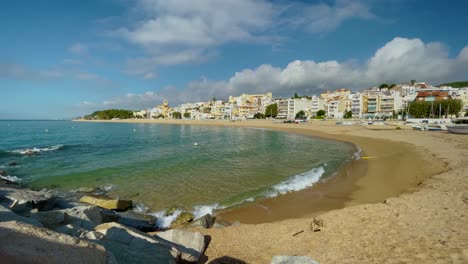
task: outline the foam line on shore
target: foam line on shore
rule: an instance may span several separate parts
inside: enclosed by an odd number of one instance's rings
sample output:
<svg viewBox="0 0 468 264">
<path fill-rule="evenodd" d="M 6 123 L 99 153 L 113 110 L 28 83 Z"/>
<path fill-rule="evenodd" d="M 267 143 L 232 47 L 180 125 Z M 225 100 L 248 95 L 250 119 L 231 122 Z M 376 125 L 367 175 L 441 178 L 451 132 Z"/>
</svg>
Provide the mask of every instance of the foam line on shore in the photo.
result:
<svg viewBox="0 0 468 264">
<path fill-rule="evenodd" d="M 311 187 L 317 182 L 318 182 L 325 172 L 324 166 L 320 166 L 311 170 L 291 177 L 284 181 L 272 186 L 268 191 L 264 192 L 257 196 L 248 198 L 238 202 L 225 206 L 220 205 L 219 203 L 215 203 L 208 205 L 200 205 L 194 206 L 190 212 L 194 215 L 194 220 L 208 214 L 212 214 L 217 210 L 221 210 L 248 202 L 253 202 L 256 198 L 265 197 L 271 198 L 291 192 L 298 191 Z M 157 227 L 162 228 L 168 228 L 175 219 L 183 212 L 181 209 L 176 209 L 172 215 L 166 215 L 166 210 L 159 211 L 154 213 L 149 214 L 157 217 Z"/>
</svg>

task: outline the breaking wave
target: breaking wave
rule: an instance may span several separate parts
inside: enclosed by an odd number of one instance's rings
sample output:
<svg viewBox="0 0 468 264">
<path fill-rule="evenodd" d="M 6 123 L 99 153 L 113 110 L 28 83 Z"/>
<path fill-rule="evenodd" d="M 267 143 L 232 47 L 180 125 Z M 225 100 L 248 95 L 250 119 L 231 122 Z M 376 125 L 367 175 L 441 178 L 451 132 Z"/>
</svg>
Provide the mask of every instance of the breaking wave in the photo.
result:
<svg viewBox="0 0 468 264">
<path fill-rule="evenodd" d="M 248 198 L 236 203 L 225 206 L 216 203 L 208 205 L 202 205 L 194 206 L 190 212 L 194 215 L 194 220 L 208 214 L 213 214 L 216 210 L 220 210 L 241 204 L 247 202 L 253 202 L 256 198 L 265 197 L 273 197 L 291 192 L 298 191 L 312 186 L 319 181 L 322 176 L 325 172 L 324 168 L 320 166 L 304 173 L 293 176 L 287 180 L 273 186 L 267 191 L 255 197 Z M 165 210 L 154 213 L 149 213 L 157 218 L 156 226 L 159 228 L 168 228 L 171 224 L 183 211 L 182 209 L 178 209 L 168 216 Z"/>
<path fill-rule="evenodd" d="M 55 146 L 40 148 L 32 147 L 34 148 L 20 149 L 11 151 L 9 152 L 19 154 L 26 155 L 35 154 L 43 152 L 55 151 L 63 149 L 66 146 L 64 145 L 55 145 Z"/>
</svg>

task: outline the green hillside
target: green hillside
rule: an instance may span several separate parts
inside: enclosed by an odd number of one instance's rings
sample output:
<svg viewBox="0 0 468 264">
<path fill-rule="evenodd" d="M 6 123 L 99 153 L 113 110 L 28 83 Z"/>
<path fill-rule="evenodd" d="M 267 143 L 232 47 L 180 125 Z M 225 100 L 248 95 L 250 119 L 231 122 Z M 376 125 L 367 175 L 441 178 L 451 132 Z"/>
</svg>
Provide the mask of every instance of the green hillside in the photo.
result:
<svg viewBox="0 0 468 264">
<path fill-rule="evenodd" d="M 437 85 L 440 86 L 450 86 L 454 88 L 459 88 L 468 87 L 468 81 L 460 81 L 458 82 L 454 82 Z"/>
</svg>

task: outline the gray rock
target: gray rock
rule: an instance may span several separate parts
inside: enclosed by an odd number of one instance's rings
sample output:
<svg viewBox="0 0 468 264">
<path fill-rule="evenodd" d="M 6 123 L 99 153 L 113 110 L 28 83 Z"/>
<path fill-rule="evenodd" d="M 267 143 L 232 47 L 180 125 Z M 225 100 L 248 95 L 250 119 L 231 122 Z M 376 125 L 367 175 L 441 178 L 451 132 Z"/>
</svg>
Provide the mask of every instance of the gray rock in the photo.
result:
<svg viewBox="0 0 468 264">
<path fill-rule="evenodd" d="M 126 212 L 119 212 L 116 214 L 120 217 L 117 221 L 118 223 L 146 232 L 148 232 L 156 230 L 156 226 L 155 226 L 157 219 L 156 217 L 150 215 L 140 214 L 130 211 Z"/>
<path fill-rule="evenodd" d="M 65 221 L 65 212 L 60 210 L 56 210 L 58 211 L 46 211 L 38 212 L 31 214 L 30 218 L 32 218 L 38 220 L 44 227 L 51 228 L 58 226 L 64 223 Z"/>
<path fill-rule="evenodd" d="M 9 166 L 16 166 L 17 164 L 17 162 L 12 162 L 7 165 Z"/>
<path fill-rule="evenodd" d="M 79 227 L 89 230 L 93 230 L 95 226 L 100 224 L 119 220 L 118 217 L 113 211 L 102 208 L 95 206 L 78 206 L 68 209 L 63 210 L 66 212 L 64 224 L 72 224 Z"/>
<path fill-rule="evenodd" d="M 177 229 L 173 229 L 157 234 L 156 236 L 160 242 L 168 246 L 176 249 L 180 254 L 181 259 L 185 261 L 192 262 L 197 262 L 203 254 L 205 250 L 205 241 L 204 237 L 201 233 L 197 232 L 191 232 Z"/>
<path fill-rule="evenodd" d="M 55 197 L 49 194 L 43 192 L 39 192 L 26 189 L 17 188 L 9 187 L 0 187 L 0 204 L 6 207 L 15 212 L 26 212 L 36 208 L 40 211 L 46 210 L 50 210 L 54 207 L 55 201 Z"/>
<path fill-rule="evenodd" d="M 313 259 L 307 256 L 274 256 L 270 264 L 320 264 L 320 263 Z"/>
<path fill-rule="evenodd" d="M 40 222 L 35 219 L 32 219 L 27 217 L 21 216 L 4 207 L 0 205 L 0 222 L 12 221 L 16 221 L 25 223 L 33 225 L 38 227 L 42 227 L 43 226 Z"/>
<path fill-rule="evenodd" d="M 54 228 L 53 230 L 60 233 L 75 237 L 83 237 L 86 233 L 89 230 L 87 230 L 71 224 L 66 224 L 68 225 L 59 226 Z"/>
<path fill-rule="evenodd" d="M 106 263 L 107 256 L 108 254 L 103 246 L 46 229 L 15 221 L 0 222 L 0 241 L 8 241 L 8 243 L 0 243 L 0 252 L 13 260 L 17 263 L 50 263 L 54 264 L 71 263 L 77 263 L 102 264 Z"/>
<path fill-rule="evenodd" d="M 4 170 L 0 170 L 0 176 L 6 176 L 7 175 L 5 171 Z"/>
<path fill-rule="evenodd" d="M 211 228 L 212 227 L 214 223 L 214 218 L 209 214 L 207 214 L 193 221 L 190 225 L 190 226 L 195 227 Z"/>
<path fill-rule="evenodd" d="M 175 263 L 175 260 L 178 256 L 178 251 L 172 247 L 162 244 L 155 238 L 135 229 L 116 223 L 105 223 L 95 227 L 96 231 L 104 235 L 104 237 L 96 242 L 101 244 L 113 254 L 119 262 L 124 263 Z"/>
</svg>

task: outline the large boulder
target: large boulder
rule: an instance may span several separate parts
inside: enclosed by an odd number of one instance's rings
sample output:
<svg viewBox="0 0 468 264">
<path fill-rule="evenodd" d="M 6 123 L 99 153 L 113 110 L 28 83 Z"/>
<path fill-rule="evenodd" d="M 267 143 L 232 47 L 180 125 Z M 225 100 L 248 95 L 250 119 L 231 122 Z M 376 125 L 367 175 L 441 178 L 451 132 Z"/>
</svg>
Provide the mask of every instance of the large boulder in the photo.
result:
<svg viewBox="0 0 468 264">
<path fill-rule="evenodd" d="M 274 256 L 270 264 L 320 264 L 320 263 L 313 259 L 307 256 Z"/>
<path fill-rule="evenodd" d="M 144 232 L 148 232 L 156 230 L 156 226 L 155 225 L 157 221 L 157 218 L 153 216 L 149 215 L 141 214 L 130 211 L 126 211 L 128 212 L 118 212 L 117 214 L 119 217 L 117 221 L 118 223 L 140 230 Z"/>
<path fill-rule="evenodd" d="M 130 200 L 125 200 L 115 199 L 104 196 L 91 195 L 87 195 L 82 197 L 81 196 L 80 202 L 82 202 L 98 206 L 106 209 L 122 211 L 128 210 L 132 205 L 132 201 Z"/>
<path fill-rule="evenodd" d="M 45 227 L 49 228 L 53 228 L 60 225 L 65 223 L 66 214 L 64 211 L 60 210 L 56 210 L 54 211 L 46 211 L 38 212 L 31 214 L 30 218 L 35 219 L 41 223 Z"/>
<path fill-rule="evenodd" d="M 113 211 L 105 209 L 95 206 L 79 206 L 63 210 L 66 214 L 65 215 L 64 224 L 70 224 L 89 230 L 93 230 L 95 226 L 99 225 L 103 223 L 112 222 L 118 220 L 118 216 Z"/>
<path fill-rule="evenodd" d="M 169 247 L 174 247 L 179 254 L 182 260 L 190 262 L 197 262 L 203 254 L 205 250 L 205 241 L 204 237 L 201 233 L 197 232 L 191 232 L 178 229 L 174 229 L 159 233 L 156 236 L 161 243 Z"/>
<path fill-rule="evenodd" d="M 170 246 L 161 243 L 155 238 L 135 229 L 116 223 L 105 223 L 95 227 L 96 232 L 102 233 L 104 237 L 96 242 L 105 246 L 116 258 L 120 263 L 175 263 L 175 259 L 179 258 L 178 251 Z"/>
<path fill-rule="evenodd" d="M 48 193 L 29 190 L 25 189 L 9 187 L 0 187 L 0 204 L 6 207 L 15 212 L 27 212 L 33 209 L 37 209 L 40 211 L 47 210 L 51 210 L 54 206 L 56 201 L 55 197 Z"/>
<path fill-rule="evenodd" d="M 43 226 L 38 220 L 34 219 L 33 219 L 19 215 L 4 207 L 0 205 L 0 222 L 12 221 L 16 221 L 25 223 L 33 225 L 38 227 L 42 227 Z"/>
<path fill-rule="evenodd" d="M 58 264 L 67 263 L 72 264 L 76 263 L 105 264 L 109 254 L 108 254 L 103 246 L 90 242 L 46 229 L 33 226 L 16 221 L 10 221 L 6 222 L 0 222 L 0 251 L 2 258 L 1 263 L 45 263 Z"/>
<path fill-rule="evenodd" d="M 210 228 L 214 225 L 214 218 L 209 214 L 207 214 L 193 221 L 190 225 L 191 227 L 195 227 Z"/>
</svg>

